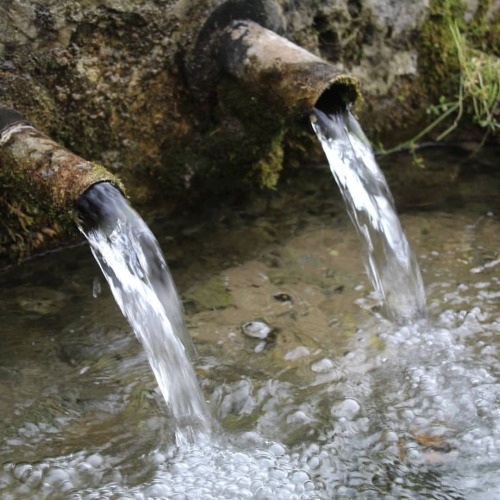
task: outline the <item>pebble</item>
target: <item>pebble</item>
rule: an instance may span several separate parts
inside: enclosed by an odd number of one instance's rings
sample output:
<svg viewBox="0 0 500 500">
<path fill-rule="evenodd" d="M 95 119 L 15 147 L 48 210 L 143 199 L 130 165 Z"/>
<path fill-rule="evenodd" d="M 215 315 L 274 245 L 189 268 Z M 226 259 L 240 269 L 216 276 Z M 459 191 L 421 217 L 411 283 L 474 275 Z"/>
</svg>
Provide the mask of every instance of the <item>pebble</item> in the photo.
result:
<svg viewBox="0 0 500 500">
<path fill-rule="evenodd" d="M 274 330 L 271 326 L 266 323 L 262 321 L 251 321 L 242 324 L 242 330 L 244 334 L 250 337 L 263 340 L 268 338 L 269 336 Z"/>
<path fill-rule="evenodd" d="M 338 417 L 343 417 L 349 420 L 351 420 L 356 417 L 359 412 L 360 412 L 361 408 L 359 404 L 356 400 L 347 398 L 340 403 L 332 407 L 331 412 L 332 415 Z"/>
<path fill-rule="evenodd" d="M 333 369 L 335 365 L 334 364 L 332 360 L 327 358 L 323 358 L 322 360 L 316 362 L 311 365 L 311 370 L 315 373 L 325 373 Z"/>
</svg>

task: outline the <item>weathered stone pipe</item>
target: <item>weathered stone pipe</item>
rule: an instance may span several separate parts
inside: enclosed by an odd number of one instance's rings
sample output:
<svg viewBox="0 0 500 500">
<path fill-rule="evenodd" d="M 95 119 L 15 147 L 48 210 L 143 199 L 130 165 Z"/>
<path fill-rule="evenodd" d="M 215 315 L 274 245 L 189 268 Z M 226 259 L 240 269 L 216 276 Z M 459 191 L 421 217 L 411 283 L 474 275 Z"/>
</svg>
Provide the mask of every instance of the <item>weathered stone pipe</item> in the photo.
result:
<svg viewBox="0 0 500 500">
<path fill-rule="evenodd" d="M 339 71 L 332 65 L 286 39 L 252 21 L 238 21 L 231 22 L 222 32 L 218 40 L 217 57 L 222 68 L 246 86 L 251 94 L 263 99 L 276 108 L 277 113 L 283 116 L 308 116 L 315 107 L 327 113 L 344 110 L 361 99 L 358 81 L 354 77 Z"/>
<path fill-rule="evenodd" d="M 4 225 L 10 229 L 5 233 L 0 234 L 0 254 L 25 255 L 35 248 L 46 245 L 49 239 L 65 229 L 62 225 L 66 222 L 72 225 L 76 203 L 80 196 L 96 183 L 109 182 L 121 187 L 120 181 L 102 166 L 79 157 L 42 133 L 15 110 L 0 106 L 0 184 L 3 188 L 0 198 L 0 203 L 7 206 L 11 219 Z"/>
</svg>

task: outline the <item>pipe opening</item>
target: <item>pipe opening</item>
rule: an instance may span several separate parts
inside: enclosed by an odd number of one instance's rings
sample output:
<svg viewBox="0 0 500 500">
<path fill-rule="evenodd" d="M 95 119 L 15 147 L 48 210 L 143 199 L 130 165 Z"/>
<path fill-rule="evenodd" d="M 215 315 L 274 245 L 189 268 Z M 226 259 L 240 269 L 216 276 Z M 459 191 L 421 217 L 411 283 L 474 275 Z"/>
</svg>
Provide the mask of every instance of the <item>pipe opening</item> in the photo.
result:
<svg viewBox="0 0 500 500">
<path fill-rule="evenodd" d="M 29 124 L 29 122 L 24 118 L 22 114 L 15 110 L 4 106 L 0 105 L 0 136 L 3 135 L 4 131 L 10 127 L 14 125 L 22 123 Z"/>
<path fill-rule="evenodd" d="M 119 213 L 117 209 L 118 201 L 123 199 L 124 195 L 118 186 L 111 182 L 106 180 L 97 182 L 87 188 L 78 198 L 75 203 L 75 215 L 78 223 L 83 229 L 87 231 L 95 229 L 101 225 L 110 226 L 114 226 L 119 218 Z"/>
<path fill-rule="evenodd" d="M 346 78 L 344 82 L 341 77 L 339 79 L 333 82 L 327 89 L 323 91 L 314 105 L 315 108 L 328 115 L 344 112 L 348 110 L 358 101 L 360 94 L 356 84 L 352 78 Z"/>
</svg>

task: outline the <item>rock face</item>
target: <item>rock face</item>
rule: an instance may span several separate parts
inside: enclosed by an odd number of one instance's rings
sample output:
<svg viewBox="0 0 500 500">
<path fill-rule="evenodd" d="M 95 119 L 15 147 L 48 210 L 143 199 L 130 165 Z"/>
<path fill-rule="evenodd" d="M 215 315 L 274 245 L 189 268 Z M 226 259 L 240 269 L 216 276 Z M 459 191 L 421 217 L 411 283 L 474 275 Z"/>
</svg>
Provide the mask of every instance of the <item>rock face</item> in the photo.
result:
<svg viewBox="0 0 500 500">
<path fill-rule="evenodd" d="M 214 33 L 234 19 L 250 19 L 280 34 L 359 79 L 366 104 L 359 110 L 366 129 L 381 128 L 388 111 L 399 107 L 396 97 L 414 84 L 418 75 L 418 33 L 429 12 L 429 0 L 335 0 L 320 2 L 313 0 L 103 0 L 68 1 L 0 0 L 0 103 L 17 109 L 43 132 L 84 158 L 101 163 L 122 179 L 134 203 L 150 202 L 154 199 L 181 200 L 188 194 L 221 193 L 247 183 L 274 186 L 288 152 L 304 150 L 304 132 L 309 130 L 307 121 L 292 123 L 278 115 L 257 97 L 250 94 L 235 80 L 222 72 L 210 49 Z M 10 209 L 0 200 L 0 212 Z"/>
</svg>

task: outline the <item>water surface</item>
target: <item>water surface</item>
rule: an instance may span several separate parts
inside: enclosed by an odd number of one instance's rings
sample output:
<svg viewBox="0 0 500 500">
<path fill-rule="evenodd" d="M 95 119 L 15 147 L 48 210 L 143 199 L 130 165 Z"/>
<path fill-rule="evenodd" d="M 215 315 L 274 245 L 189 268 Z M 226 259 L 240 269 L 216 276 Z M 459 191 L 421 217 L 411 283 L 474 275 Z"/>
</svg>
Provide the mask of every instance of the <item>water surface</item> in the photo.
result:
<svg viewBox="0 0 500 500">
<path fill-rule="evenodd" d="M 463 151 L 428 153 L 425 171 L 419 171 L 401 156 L 386 172 L 404 227 L 420 265 L 428 299 L 429 319 L 398 327 L 384 319 L 361 262 L 361 247 L 327 167 L 312 168 L 283 184 L 278 192 L 241 206 L 220 206 L 197 218 L 151 220 L 186 308 L 188 329 L 200 356 L 194 367 L 204 395 L 223 431 L 212 440 L 178 448 L 175 441 L 175 428 L 140 343 L 119 310 L 86 245 L 49 254 L 0 275 L 0 434 L 0 490 L 2 498 L 145 498 L 155 497 L 202 498 L 491 498 L 500 497 L 500 386 L 499 382 L 500 314 L 500 244 L 499 177 L 495 169 L 495 155 L 471 159 Z M 273 331 L 264 340 L 243 334 L 242 324 L 259 321 L 269 324 Z M 398 169 L 399 185 L 391 168 Z"/>
</svg>

